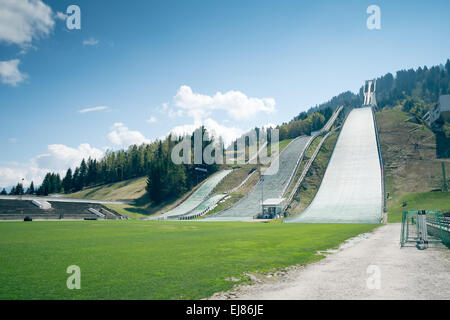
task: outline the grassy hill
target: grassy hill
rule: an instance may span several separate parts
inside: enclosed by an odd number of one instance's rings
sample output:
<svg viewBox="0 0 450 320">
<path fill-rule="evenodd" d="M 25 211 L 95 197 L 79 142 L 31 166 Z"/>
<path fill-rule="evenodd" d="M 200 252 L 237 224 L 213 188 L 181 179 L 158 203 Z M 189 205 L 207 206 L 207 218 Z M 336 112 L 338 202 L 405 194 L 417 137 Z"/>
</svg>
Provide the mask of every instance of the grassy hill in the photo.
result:
<svg viewBox="0 0 450 320">
<path fill-rule="evenodd" d="M 87 199 L 121 201 L 131 201 L 135 204 L 107 204 L 106 206 L 119 213 L 132 219 L 138 219 L 143 217 L 147 217 L 151 215 L 156 215 L 171 209 L 183 201 L 196 190 L 198 186 L 189 191 L 179 198 L 168 199 L 159 204 L 155 204 L 151 202 L 146 192 L 146 177 L 139 178 L 133 179 L 90 188 L 88 188 L 78 192 L 66 195 L 64 197 L 82 199 Z"/>
<path fill-rule="evenodd" d="M 389 222 L 401 221 L 401 213 L 405 210 L 431 209 L 438 210 L 450 210 L 450 198 L 448 194 L 433 190 L 442 189 L 443 181 L 441 162 L 445 162 L 447 168 L 450 169 L 450 159 L 437 159 L 436 135 L 426 126 L 409 121 L 412 117 L 398 108 L 387 109 L 376 113 L 378 127 L 386 179 L 387 206 Z"/>
<path fill-rule="evenodd" d="M 108 200 L 114 200 L 131 201 L 143 197 L 146 193 L 145 189 L 146 185 L 146 177 L 140 177 L 142 178 L 133 179 L 109 184 L 85 189 L 84 190 L 66 195 L 65 197 L 74 198 L 85 199 Z"/>
</svg>

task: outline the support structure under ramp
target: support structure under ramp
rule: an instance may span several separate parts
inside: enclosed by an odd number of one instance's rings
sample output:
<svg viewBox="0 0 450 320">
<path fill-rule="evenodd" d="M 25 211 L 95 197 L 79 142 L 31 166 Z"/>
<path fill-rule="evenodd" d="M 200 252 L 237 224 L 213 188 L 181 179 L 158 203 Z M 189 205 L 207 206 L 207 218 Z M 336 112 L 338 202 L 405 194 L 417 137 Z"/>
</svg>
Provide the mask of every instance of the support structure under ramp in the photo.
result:
<svg viewBox="0 0 450 320">
<path fill-rule="evenodd" d="M 309 207 L 299 215 L 285 220 L 285 222 L 302 223 L 381 223 L 383 210 L 382 171 L 380 163 L 372 110 L 369 106 L 351 110 L 348 116 L 340 134 L 322 181 L 321 185 L 315 197 Z"/>
</svg>

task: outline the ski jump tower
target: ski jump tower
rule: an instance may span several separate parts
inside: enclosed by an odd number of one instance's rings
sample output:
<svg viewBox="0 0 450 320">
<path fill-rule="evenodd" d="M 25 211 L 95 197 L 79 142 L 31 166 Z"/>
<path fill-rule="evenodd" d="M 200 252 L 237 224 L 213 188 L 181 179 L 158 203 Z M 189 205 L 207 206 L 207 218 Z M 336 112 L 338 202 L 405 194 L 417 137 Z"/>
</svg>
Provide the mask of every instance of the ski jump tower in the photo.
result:
<svg viewBox="0 0 450 320">
<path fill-rule="evenodd" d="M 366 80 L 364 86 L 364 102 L 363 106 L 375 106 L 377 105 L 376 100 L 376 80 Z"/>
</svg>

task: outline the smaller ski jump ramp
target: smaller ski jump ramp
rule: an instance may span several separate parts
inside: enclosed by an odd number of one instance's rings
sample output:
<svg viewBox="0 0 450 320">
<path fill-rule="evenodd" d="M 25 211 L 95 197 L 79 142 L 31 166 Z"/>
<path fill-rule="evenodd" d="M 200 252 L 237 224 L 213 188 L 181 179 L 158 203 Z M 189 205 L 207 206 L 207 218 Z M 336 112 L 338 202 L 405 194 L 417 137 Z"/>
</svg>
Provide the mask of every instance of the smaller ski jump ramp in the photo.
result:
<svg viewBox="0 0 450 320">
<path fill-rule="evenodd" d="M 315 136 L 302 136 L 293 140 L 282 150 L 276 163 L 272 162 L 269 171 L 277 171 L 272 175 L 266 175 L 264 179 L 259 181 L 246 196 L 239 201 L 233 206 L 213 216 L 204 219 L 203 221 L 241 221 L 252 220 L 254 216 L 261 212 L 261 201 L 263 191 L 264 193 L 264 200 L 271 198 L 279 198 L 283 196 L 291 181 L 299 162 L 300 162 L 307 147 Z"/>
<path fill-rule="evenodd" d="M 382 218 L 383 201 L 382 188 L 382 174 L 372 111 L 370 107 L 351 110 L 343 127 L 319 189 L 310 206 L 298 216 L 286 219 L 285 222 L 290 223 L 380 223 Z"/>
<path fill-rule="evenodd" d="M 233 171 L 231 170 L 223 170 L 214 174 L 210 177 L 188 198 L 177 207 L 165 213 L 157 218 L 166 217 L 175 217 L 182 216 L 188 213 L 192 210 L 199 206 L 209 195 L 218 183 L 227 175 Z"/>
</svg>

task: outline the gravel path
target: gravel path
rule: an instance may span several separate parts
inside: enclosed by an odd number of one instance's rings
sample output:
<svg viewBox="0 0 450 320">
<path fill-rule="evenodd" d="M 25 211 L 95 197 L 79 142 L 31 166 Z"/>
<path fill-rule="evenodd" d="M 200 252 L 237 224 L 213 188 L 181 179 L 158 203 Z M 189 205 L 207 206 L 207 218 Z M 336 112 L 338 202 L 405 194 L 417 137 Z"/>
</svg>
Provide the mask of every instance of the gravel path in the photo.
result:
<svg viewBox="0 0 450 320">
<path fill-rule="evenodd" d="M 399 242 L 401 225 L 399 223 L 385 225 L 378 228 L 371 234 L 365 234 L 346 243 L 338 250 L 319 262 L 305 266 L 296 267 L 279 277 L 266 278 L 253 285 L 241 286 L 230 292 L 215 294 L 211 299 L 253 299 L 257 300 L 292 299 L 427 299 L 450 299 L 450 250 L 439 244 L 422 251 L 413 246 L 400 248 Z M 374 276 L 377 267 L 380 275 L 380 289 L 369 289 L 367 283 L 369 278 Z M 369 286 L 376 286 L 376 282 L 369 281 Z M 373 269 L 367 268 L 372 265 L 376 265 Z"/>
</svg>

